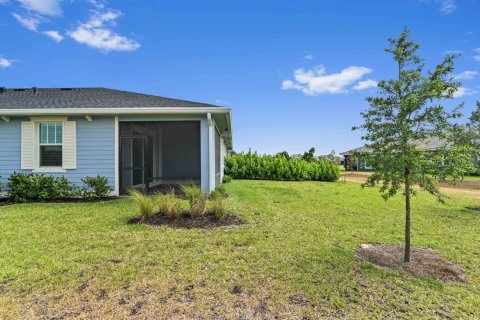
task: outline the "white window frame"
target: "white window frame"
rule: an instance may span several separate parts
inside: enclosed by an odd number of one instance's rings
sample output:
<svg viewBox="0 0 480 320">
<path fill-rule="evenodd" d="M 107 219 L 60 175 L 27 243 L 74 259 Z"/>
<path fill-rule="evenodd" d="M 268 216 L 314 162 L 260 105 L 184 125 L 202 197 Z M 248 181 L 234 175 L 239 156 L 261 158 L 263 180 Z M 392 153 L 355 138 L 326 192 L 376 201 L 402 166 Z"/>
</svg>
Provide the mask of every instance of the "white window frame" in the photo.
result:
<svg viewBox="0 0 480 320">
<path fill-rule="evenodd" d="M 43 169 L 46 168 L 56 168 L 58 169 L 59 167 L 63 168 L 63 138 L 64 124 L 63 122 L 55 121 L 40 121 L 38 124 L 38 166 Z M 62 148 L 62 165 L 60 166 L 42 166 L 41 163 L 41 147 L 43 146 L 61 146 Z M 49 128 L 51 124 L 54 124 L 55 131 L 54 136 L 54 140 L 56 141 L 52 142 L 54 143 L 48 142 L 49 134 Z M 46 125 L 47 134 L 46 132 L 47 138 L 46 136 L 47 141 L 46 143 L 42 143 L 41 138 L 41 129 L 42 125 Z M 61 139 L 61 143 L 57 142 L 57 126 L 60 125 L 61 127 L 62 132 Z"/>
<path fill-rule="evenodd" d="M 34 122 L 34 167 L 32 172 L 41 173 L 60 173 L 68 171 L 63 167 L 63 152 L 64 134 L 65 122 L 67 121 L 67 117 L 31 117 L 31 121 Z M 40 144 L 40 123 L 62 123 L 62 144 Z M 40 166 L 40 145 L 62 145 L 62 166 Z"/>
</svg>

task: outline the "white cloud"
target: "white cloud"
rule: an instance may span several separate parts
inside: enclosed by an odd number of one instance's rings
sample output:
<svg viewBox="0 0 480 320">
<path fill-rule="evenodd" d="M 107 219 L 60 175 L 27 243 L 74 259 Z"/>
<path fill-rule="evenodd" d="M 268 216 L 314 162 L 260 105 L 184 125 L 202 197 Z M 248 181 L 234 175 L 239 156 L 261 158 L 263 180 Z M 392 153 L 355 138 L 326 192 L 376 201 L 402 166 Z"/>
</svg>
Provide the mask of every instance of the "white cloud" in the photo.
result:
<svg viewBox="0 0 480 320">
<path fill-rule="evenodd" d="M 457 90 L 453 95 L 454 98 L 457 98 L 474 94 L 478 91 L 464 87 L 461 87 L 457 89 Z"/>
<path fill-rule="evenodd" d="M 15 13 L 13 13 L 14 18 L 24 27 L 32 31 L 35 31 L 36 33 L 39 23 L 40 25 L 40 21 L 38 19 L 31 17 L 25 17 Z"/>
<path fill-rule="evenodd" d="M 461 50 L 446 50 L 448 51 L 444 51 L 443 50 L 442 55 L 462 55 L 463 53 L 463 51 Z"/>
<path fill-rule="evenodd" d="M 52 30 L 48 30 L 50 31 L 43 31 L 42 33 L 46 35 L 52 39 L 56 42 L 61 42 L 64 38 L 58 31 Z"/>
<path fill-rule="evenodd" d="M 459 74 L 454 76 L 455 79 L 460 80 L 465 80 L 472 79 L 479 73 L 475 71 L 465 71 Z"/>
<path fill-rule="evenodd" d="M 474 59 L 478 61 L 480 61 L 480 48 L 475 48 L 477 49 L 474 49 L 475 54 Z"/>
<path fill-rule="evenodd" d="M 314 55 L 308 54 L 303 57 L 303 58 L 307 60 L 311 60 L 315 57 L 312 56 Z"/>
<path fill-rule="evenodd" d="M 60 5 L 61 0 L 18 0 L 22 5 L 26 9 L 30 11 L 38 13 L 42 15 L 52 16 L 61 15 L 62 11 Z"/>
<path fill-rule="evenodd" d="M 355 90 L 362 90 L 370 88 L 377 87 L 378 83 L 379 82 L 370 79 L 366 79 L 368 80 L 357 82 L 359 83 L 352 88 Z"/>
<path fill-rule="evenodd" d="M 140 44 L 134 40 L 128 38 L 117 34 L 110 28 L 115 25 L 115 20 L 121 15 L 121 11 L 111 10 L 103 12 L 96 12 L 87 23 L 82 23 L 74 30 L 67 33 L 71 38 L 80 43 L 107 52 L 112 51 L 133 51 L 139 48 Z"/>
<path fill-rule="evenodd" d="M 420 2 L 427 3 L 433 3 L 439 5 L 439 9 L 440 11 L 443 15 L 447 15 L 457 10 L 456 0 L 419 0 Z"/>
<path fill-rule="evenodd" d="M 12 65 L 12 61 L 2 57 L 0 57 L 0 68 L 6 68 L 11 66 Z"/>
<path fill-rule="evenodd" d="M 227 106 L 228 104 L 228 102 L 224 100 L 218 99 L 216 99 L 215 102 L 216 104 L 221 105 Z"/>
<path fill-rule="evenodd" d="M 372 72 L 373 70 L 365 67 L 351 66 L 344 69 L 338 73 L 328 74 L 327 73 L 323 65 L 320 65 L 310 70 L 299 69 L 294 72 L 295 81 L 289 80 L 283 81 L 282 88 L 286 90 L 291 89 L 301 90 L 305 95 L 315 95 L 327 93 L 334 94 L 345 93 L 349 91 L 349 87 L 358 80 L 359 80 L 365 75 Z"/>
<path fill-rule="evenodd" d="M 457 10 L 457 6 L 454 0 L 441 0 L 440 3 L 440 10 L 442 14 L 447 15 Z"/>
</svg>

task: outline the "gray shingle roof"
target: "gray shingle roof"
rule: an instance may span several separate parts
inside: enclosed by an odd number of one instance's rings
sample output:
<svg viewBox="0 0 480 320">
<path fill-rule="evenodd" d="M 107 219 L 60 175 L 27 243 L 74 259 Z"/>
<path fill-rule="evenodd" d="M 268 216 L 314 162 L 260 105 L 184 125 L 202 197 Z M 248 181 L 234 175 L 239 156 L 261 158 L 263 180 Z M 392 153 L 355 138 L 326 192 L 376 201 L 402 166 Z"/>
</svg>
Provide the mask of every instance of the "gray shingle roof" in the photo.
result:
<svg viewBox="0 0 480 320">
<path fill-rule="evenodd" d="M 104 88 L 39 88 L 35 90 L 31 88 L 29 89 L 8 89 L 0 90 L 0 109 L 14 109 L 79 108 L 183 108 L 206 107 L 219 107 L 213 105 L 169 98 L 151 95 Z"/>
<path fill-rule="evenodd" d="M 422 141 L 416 141 L 414 144 L 418 147 L 424 150 L 435 150 L 442 146 L 446 145 L 446 140 L 438 138 L 439 137 L 431 137 L 427 139 Z M 367 154 L 371 152 L 371 149 L 365 146 L 363 146 L 358 148 L 350 150 L 340 153 L 340 155 L 350 155 L 354 153 L 354 152 L 363 153 L 367 153 Z"/>
<path fill-rule="evenodd" d="M 369 153 L 370 151 L 370 149 L 365 146 L 361 146 L 363 147 L 360 147 L 350 150 L 340 153 L 340 155 L 350 155 L 354 153 L 354 152 L 365 153 Z"/>
</svg>

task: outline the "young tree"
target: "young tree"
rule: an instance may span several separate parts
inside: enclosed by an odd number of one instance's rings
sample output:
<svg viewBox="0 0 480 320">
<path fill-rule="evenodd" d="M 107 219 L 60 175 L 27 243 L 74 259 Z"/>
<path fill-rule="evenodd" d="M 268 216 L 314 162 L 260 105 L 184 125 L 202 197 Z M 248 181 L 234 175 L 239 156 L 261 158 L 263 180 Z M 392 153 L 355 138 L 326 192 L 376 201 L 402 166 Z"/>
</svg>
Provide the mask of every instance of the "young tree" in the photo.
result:
<svg viewBox="0 0 480 320">
<path fill-rule="evenodd" d="M 385 50 L 391 54 L 398 67 L 398 78 L 379 82 L 378 86 L 381 96 L 366 98 L 371 107 L 361 114 L 365 122 L 360 126 L 352 129 L 364 131 L 362 139 L 366 141 L 371 153 L 364 155 L 374 171 L 363 186 L 373 186 L 378 184 L 385 200 L 402 191 L 405 198 L 405 246 L 404 261 L 409 263 L 411 249 L 410 234 L 411 197 L 416 195 L 415 185 L 427 191 L 441 201 L 443 200 L 436 180 L 460 180 L 465 169 L 466 150 L 448 147 L 440 148 L 434 151 L 422 148 L 426 142 L 436 138 L 445 139 L 451 125 L 450 120 L 462 116 L 459 112 L 462 103 L 449 112 L 439 103 L 443 99 L 451 99 L 461 84 L 454 81 L 452 74 L 455 56 L 450 54 L 432 70 L 424 72 L 424 63 L 417 53 L 419 45 L 409 40 L 409 30 L 405 29 L 398 39 L 389 39 L 390 47 Z"/>
<path fill-rule="evenodd" d="M 304 152 L 304 153 L 301 158 L 309 162 L 313 162 L 315 159 L 314 152 L 315 154 L 315 148 L 311 147 L 308 152 Z"/>
<path fill-rule="evenodd" d="M 449 138 L 453 143 L 458 144 L 468 145 L 472 147 L 475 157 L 480 157 L 480 101 L 477 101 L 477 107 L 475 111 L 473 111 L 467 123 L 463 125 L 455 124 L 452 127 L 451 134 Z"/>
</svg>

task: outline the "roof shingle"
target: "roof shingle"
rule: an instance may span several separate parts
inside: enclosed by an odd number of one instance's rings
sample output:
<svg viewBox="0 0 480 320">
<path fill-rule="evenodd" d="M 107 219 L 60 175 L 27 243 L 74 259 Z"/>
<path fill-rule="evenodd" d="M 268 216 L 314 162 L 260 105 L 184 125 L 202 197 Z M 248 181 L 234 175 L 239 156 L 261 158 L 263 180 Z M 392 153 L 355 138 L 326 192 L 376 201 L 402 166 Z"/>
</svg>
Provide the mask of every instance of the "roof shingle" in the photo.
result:
<svg viewBox="0 0 480 320">
<path fill-rule="evenodd" d="M 0 109 L 45 109 L 84 108 L 184 108 L 207 107 L 219 107 L 214 105 L 174 99 L 151 95 L 104 88 L 40 88 L 36 89 L 32 88 L 30 89 L 4 89 L 0 94 Z"/>
</svg>

